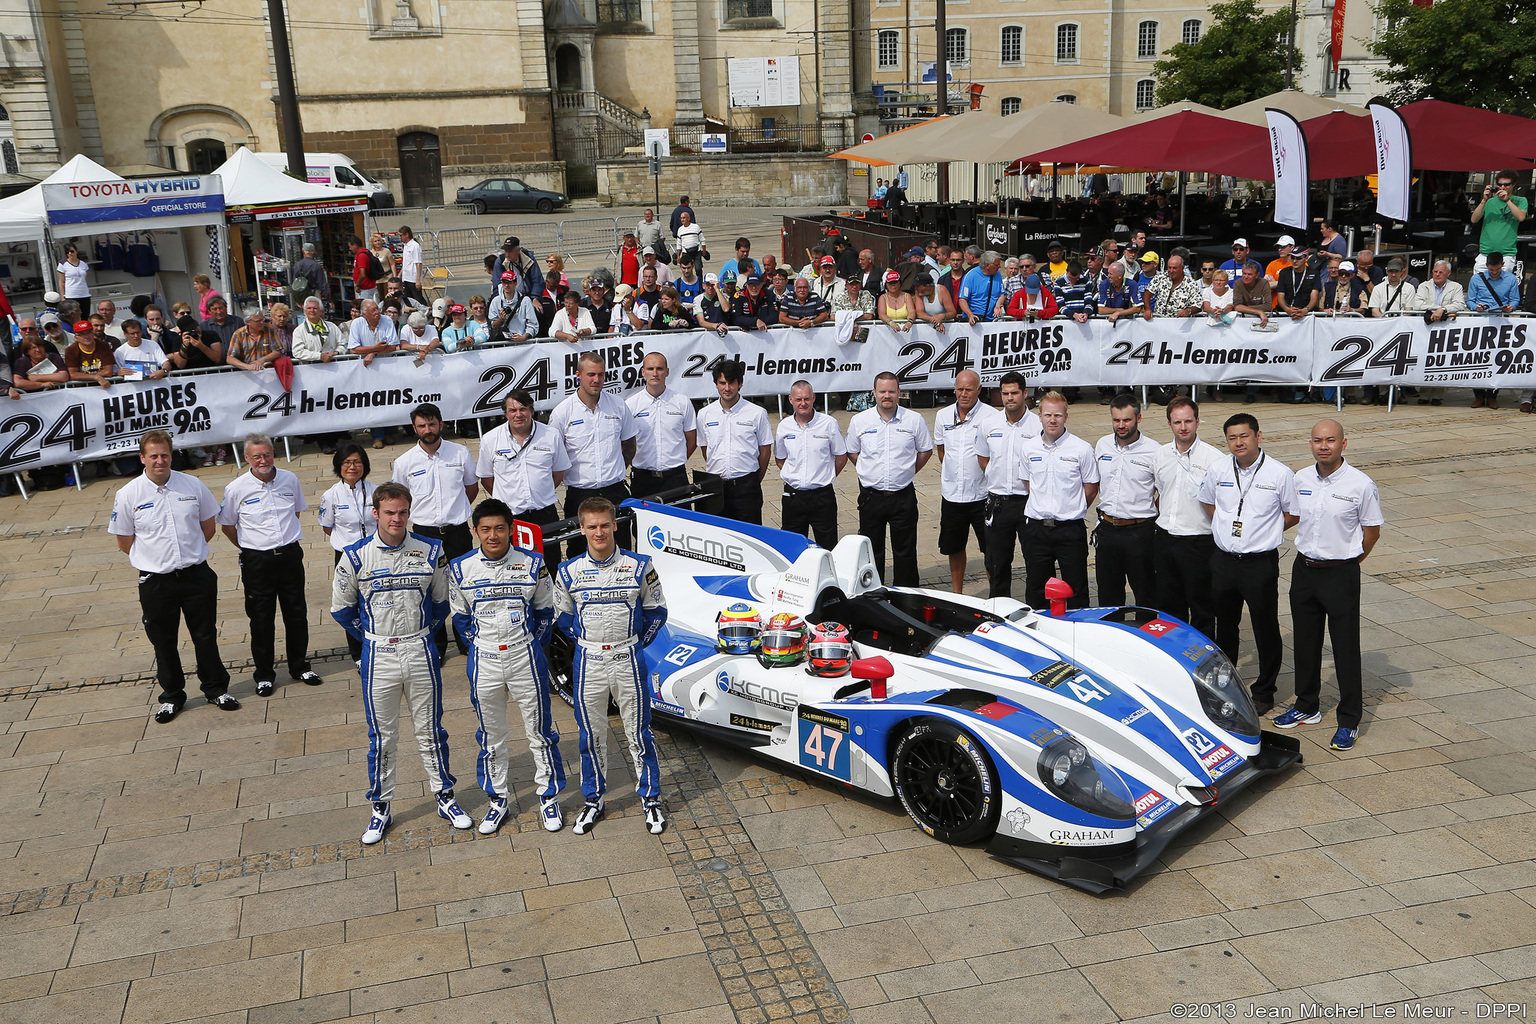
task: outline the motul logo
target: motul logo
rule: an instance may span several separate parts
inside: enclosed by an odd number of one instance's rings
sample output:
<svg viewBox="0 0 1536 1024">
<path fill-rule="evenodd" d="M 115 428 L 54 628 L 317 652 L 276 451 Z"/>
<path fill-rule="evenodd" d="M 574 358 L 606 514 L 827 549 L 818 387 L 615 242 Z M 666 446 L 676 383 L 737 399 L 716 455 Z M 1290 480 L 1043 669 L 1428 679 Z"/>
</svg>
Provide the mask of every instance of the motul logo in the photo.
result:
<svg viewBox="0 0 1536 1024">
<path fill-rule="evenodd" d="M 1137 815 L 1142 814 L 1163 801 L 1161 795 L 1155 791 L 1149 791 L 1137 800 L 1134 805 L 1135 811 Z"/>
</svg>

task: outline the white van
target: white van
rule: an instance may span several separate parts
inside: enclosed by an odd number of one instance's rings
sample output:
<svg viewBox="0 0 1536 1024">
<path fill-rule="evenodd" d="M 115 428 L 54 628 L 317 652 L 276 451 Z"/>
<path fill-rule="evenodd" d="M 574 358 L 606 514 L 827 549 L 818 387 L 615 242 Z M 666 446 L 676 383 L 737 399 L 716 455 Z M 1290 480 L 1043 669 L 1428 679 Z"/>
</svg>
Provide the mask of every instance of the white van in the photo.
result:
<svg viewBox="0 0 1536 1024">
<path fill-rule="evenodd" d="M 308 182 L 369 193 L 369 208 L 374 209 L 386 209 L 394 206 L 394 199 L 387 187 L 377 181 L 356 165 L 352 159 L 344 154 L 305 152 Z M 287 172 L 288 162 L 286 154 L 281 152 L 259 152 L 254 154 L 268 165 L 283 172 Z"/>
</svg>

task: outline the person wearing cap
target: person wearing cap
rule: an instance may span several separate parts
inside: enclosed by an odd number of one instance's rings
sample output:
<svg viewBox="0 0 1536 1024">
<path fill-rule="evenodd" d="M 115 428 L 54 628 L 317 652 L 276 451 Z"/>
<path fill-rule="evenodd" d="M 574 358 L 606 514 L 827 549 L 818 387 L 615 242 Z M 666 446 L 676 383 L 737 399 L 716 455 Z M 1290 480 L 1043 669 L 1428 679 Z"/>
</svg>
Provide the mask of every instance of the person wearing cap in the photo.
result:
<svg viewBox="0 0 1536 1024">
<path fill-rule="evenodd" d="M 712 330 L 723 338 L 728 332 L 730 320 L 730 302 L 719 289 L 719 279 L 715 273 L 707 273 L 703 279 L 703 291 L 695 301 L 694 308 L 701 328 Z"/>
<path fill-rule="evenodd" d="M 779 324 L 803 329 L 818 326 L 827 321 L 831 315 L 830 309 L 819 293 L 813 289 L 810 282 L 804 278 L 795 278 L 793 297 L 778 305 Z"/>
<path fill-rule="evenodd" d="M 1133 243 L 1128 242 L 1117 247 L 1119 253 L 1118 258 L 1125 269 L 1126 279 L 1133 282 L 1141 272 L 1140 257 L 1141 250 Z"/>
<path fill-rule="evenodd" d="M 1241 237 L 1234 240 L 1231 247 L 1232 258 L 1219 265 L 1217 269 L 1228 271 L 1229 280 L 1235 280 L 1247 261 L 1250 250 L 1247 239 Z"/>
<path fill-rule="evenodd" d="M 641 273 L 644 282 L 646 270 L 654 270 L 657 287 L 665 287 L 673 282 L 674 276 L 669 267 L 661 262 L 657 250 L 653 247 L 648 246 L 641 248 L 642 262 Z"/>
<path fill-rule="evenodd" d="M 1099 295 L 1108 276 L 1105 264 L 1105 253 L 1100 248 L 1093 248 L 1085 255 L 1082 276 L 1083 282 L 1094 296 Z"/>
<path fill-rule="evenodd" d="M 978 322 L 991 321 L 1002 292 L 1001 255 L 995 251 L 988 250 L 982 253 L 977 264 L 965 274 L 956 297 L 956 307 L 973 328 Z"/>
<path fill-rule="evenodd" d="M 747 276 L 745 288 L 734 297 L 731 312 L 733 325 L 746 330 L 766 330 L 770 323 L 779 323 L 778 312 L 772 299 L 764 293 L 762 276 L 755 273 Z"/>
<path fill-rule="evenodd" d="M 1016 320 L 1052 319 L 1059 311 L 1053 291 L 1042 280 L 1039 274 L 1032 273 L 1025 278 L 1024 285 L 1015 294 L 1009 305 L 1008 312 L 1009 317 Z"/>
<path fill-rule="evenodd" d="M 95 382 L 108 389 L 112 383 L 111 378 L 116 372 L 116 364 L 110 345 L 92 330 L 92 322 L 83 320 L 75 324 L 76 339 L 65 351 L 64 362 L 71 381 Z"/>
<path fill-rule="evenodd" d="M 1331 260 L 1321 288 L 1319 308 L 1332 313 L 1350 312 L 1356 313 L 1364 311 L 1367 297 L 1366 283 L 1355 272 L 1355 264 L 1349 260 Z"/>
<path fill-rule="evenodd" d="M 1278 271 L 1273 288 L 1274 297 L 1279 311 L 1295 320 L 1301 320 L 1316 307 L 1320 297 L 1315 276 L 1309 273 L 1307 267 L 1311 254 L 1309 250 L 1292 247 L 1288 254 L 1290 264 Z"/>
<path fill-rule="evenodd" d="M 402 350 L 416 353 L 418 363 L 434 351 L 442 348 L 443 344 L 438 332 L 429 322 L 428 315 L 419 309 L 409 314 L 406 327 L 400 331 L 400 346 Z"/>
<path fill-rule="evenodd" d="M 1295 238 L 1287 234 L 1280 237 L 1277 243 L 1278 255 L 1264 268 L 1264 277 L 1270 282 L 1272 291 L 1275 295 L 1276 304 L 1275 308 L 1279 308 L 1277 287 L 1280 273 L 1291 266 L 1291 254 L 1296 248 Z"/>
<path fill-rule="evenodd" d="M 883 288 L 876 303 L 876 313 L 879 320 L 895 331 L 900 332 L 909 330 L 916 320 L 917 304 L 911 294 L 902 290 L 900 273 L 895 270 L 890 270 L 884 275 Z M 928 278 L 931 285 L 932 279 Z"/>
<path fill-rule="evenodd" d="M 1133 281 L 1144 294 L 1149 289 L 1159 274 L 1160 259 L 1157 252 L 1149 250 L 1140 255 L 1134 271 L 1127 278 Z M 1207 282 L 1203 279 L 1198 283 L 1203 290 Z"/>
<path fill-rule="evenodd" d="M 827 255 L 818 259 L 818 274 L 811 283 L 811 291 L 825 304 L 830 305 L 832 299 L 841 289 L 837 269 L 835 256 Z"/>
<path fill-rule="evenodd" d="M 503 239 L 501 255 L 497 257 L 491 268 L 491 287 L 496 290 L 503 279 L 503 274 L 510 270 L 515 274 L 516 296 L 536 296 L 544 291 L 544 276 L 537 259 L 522 249 L 520 239 L 514 235 Z"/>
<path fill-rule="evenodd" d="M 1369 301 L 1369 308 L 1371 317 L 1381 317 L 1392 313 L 1415 312 L 1419 310 L 1417 289 L 1407 280 L 1407 263 L 1401 258 L 1395 257 L 1388 261 L 1385 280 L 1373 287 Z"/>
<path fill-rule="evenodd" d="M 440 334 L 445 352 L 451 353 L 471 349 L 489 340 L 489 334 L 481 324 L 468 320 L 466 308 L 461 304 L 455 303 L 448 307 L 449 321 Z"/>
<path fill-rule="evenodd" d="M 490 337 L 494 340 L 509 340 L 520 343 L 530 340 L 539 335 L 539 320 L 537 304 L 531 295 L 520 293 L 520 286 L 515 271 L 508 270 L 502 272 L 501 288 L 490 304 L 488 312 Z"/>
<path fill-rule="evenodd" d="M 1048 244 L 1046 250 L 1047 272 L 1049 276 L 1049 283 L 1053 284 L 1066 274 L 1067 260 L 1063 244 L 1058 240 L 1053 239 Z"/>
</svg>

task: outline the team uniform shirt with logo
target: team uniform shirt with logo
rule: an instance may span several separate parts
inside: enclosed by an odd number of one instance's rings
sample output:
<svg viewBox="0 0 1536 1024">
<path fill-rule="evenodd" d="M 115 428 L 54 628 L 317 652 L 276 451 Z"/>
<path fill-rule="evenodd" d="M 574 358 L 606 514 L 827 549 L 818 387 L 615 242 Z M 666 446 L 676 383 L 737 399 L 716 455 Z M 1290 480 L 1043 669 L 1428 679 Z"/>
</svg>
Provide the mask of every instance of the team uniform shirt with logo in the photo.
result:
<svg viewBox="0 0 1536 1024">
<path fill-rule="evenodd" d="M 698 445 L 707 450 L 706 471 L 729 481 L 759 472 L 761 446 L 773 444 L 773 432 L 766 413 L 761 407 L 743 399 L 739 400 L 727 411 L 719 400 L 705 406 L 698 415 Z"/>
<path fill-rule="evenodd" d="M 284 469 L 277 469 L 271 482 L 263 482 L 249 472 L 238 477 L 226 487 L 217 519 L 220 525 L 236 526 L 238 543 L 242 549 L 269 551 L 300 541 L 303 535 L 298 514 L 309 508 L 296 474 Z"/>
<path fill-rule="evenodd" d="M 1173 441 L 1159 447 L 1156 459 L 1155 476 L 1158 499 L 1157 526 L 1169 534 L 1177 536 L 1197 536 L 1211 533 L 1211 519 L 1201 505 L 1200 492 L 1209 467 L 1228 456 L 1197 437 L 1187 451 L 1181 454 Z"/>
<path fill-rule="evenodd" d="M 557 430 L 534 421 L 527 440 L 519 440 L 513 436 L 509 425 L 504 423 L 487 432 L 482 439 L 476 469 L 477 477 L 494 480 L 494 496 L 506 503 L 515 515 L 533 509 L 542 509 L 555 504 L 557 497 L 552 473 L 569 471 L 571 464 L 564 440 Z"/>
<path fill-rule="evenodd" d="M 1099 509 L 1104 515 L 1117 519 L 1152 519 L 1158 515 L 1154 498 L 1156 461 L 1159 445 L 1151 438 L 1141 434 L 1133 444 L 1121 447 L 1112 433 L 1100 439 L 1095 446 L 1100 478 Z"/>
<path fill-rule="evenodd" d="M 1084 485 L 1098 482 L 1100 478 L 1098 464 L 1092 447 L 1085 441 L 1065 431 L 1054 444 L 1047 442 L 1042 435 L 1028 440 L 1023 447 L 1030 498 L 1026 514 L 1029 519 L 1067 521 L 1083 519 L 1087 509 Z"/>
<path fill-rule="evenodd" d="M 796 490 L 814 490 L 833 484 L 836 474 L 835 458 L 846 454 L 845 442 L 835 419 L 824 413 L 814 411 L 810 422 L 802 426 L 793 415 L 782 419 L 776 428 L 773 446 L 773 457 L 786 460 L 779 473 L 783 482 Z"/>
<path fill-rule="evenodd" d="M 429 453 L 418 443 L 395 460 L 392 467 L 392 481 L 408 486 L 412 494 L 411 518 L 414 523 L 424 526 L 442 527 L 466 523 L 473 513 L 465 488 L 478 484 L 475 462 L 466 447 L 450 441 L 440 441 L 436 453 Z"/>
<path fill-rule="evenodd" d="M 686 432 L 698 429 L 695 412 L 690 400 L 673 389 L 667 388 L 657 397 L 642 389 L 625 399 L 637 427 L 634 468 L 656 472 L 675 469 L 684 465 L 688 458 Z"/>
<path fill-rule="evenodd" d="M 1010 422 L 1005 414 L 999 413 L 986 429 L 978 432 L 976 440 L 976 455 L 989 459 L 985 472 L 986 490 L 989 494 L 1001 496 L 1014 496 L 1028 494 L 1028 466 L 1025 455 L 1028 444 L 1042 434 L 1042 423 L 1034 412 L 1026 410 L 1018 421 Z"/>
<path fill-rule="evenodd" d="M 996 428 L 995 421 L 1003 419 L 1003 415 L 991 406 L 979 402 L 962 418 L 957 404 L 945 407 L 935 415 L 933 434 L 934 447 L 944 449 L 940 483 L 942 498 L 955 503 L 969 503 L 986 499 L 988 492 L 985 476 L 977 460 L 980 435 Z"/>
<path fill-rule="evenodd" d="M 916 455 L 933 449 L 932 435 L 920 414 L 899 405 L 888 422 L 876 407 L 859 412 L 851 419 L 846 438 L 847 453 L 858 455 L 857 470 L 861 486 L 883 491 L 898 491 L 912 484 L 916 471 Z"/>
<path fill-rule="evenodd" d="M 353 543 L 374 535 L 377 530 L 377 523 L 372 513 L 372 500 L 376 485 L 363 479 L 354 487 L 339 480 L 321 496 L 318 512 L 319 526 L 331 531 L 327 539 L 336 551 L 342 551 Z"/>
<path fill-rule="evenodd" d="M 134 542 L 129 552 L 131 565 L 141 573 L 165 574 L 193 566 L 207 561 L 209 549 L 201 523 L 218 516 L 219 504 L 207 487 L 196 478 L 173 470 L 164 486 L 156 486 L 147 475 L 141 475 L 123 486 L 116 495 L 108 531 L 111 535 L 134 537 Z"/>
<path fill-rule="evenodd" d="M 630 409 L 623 400 L 604 391 L 600 396 L 595 410 L 587 406 L 576 393 L 568 397 L 551 413 L 548 423 L 564 438 L 570 463 L 565 482 L 568 487 L 599 489 L 621 482 L 627 473 L 621 443 L 637 436 L 638 428 Z"/>
<path fill-rule="evenodd" d="M 1346 462 L 1328 478 L 1321 477 L 1315 464 L 1295 472 L 1296 493 L 1300 508 L 1295 547 L 1304 557 L 1317 560 L 1357 559 L 1364 553 L 1363 527 L 1380 527 L 1384 522 L 1377 486 L 1367 475 Z"/>
<path fill-rule="evenodd" d="M 1248 469 L 1238 471 L 1234 458 L 1219 459 L 1210 466 L 1201 487 L 1199 499 L 1202 504 L 1213 505 L 1212 532 L 1217 546 L 1228 553 L 1245 554 L 1277 550 L 1284 541 L 1284 515 L 1299 513 L 1295 474 L 1277 460 L 1270 459 L 1263 451 Z"/>
</svg>

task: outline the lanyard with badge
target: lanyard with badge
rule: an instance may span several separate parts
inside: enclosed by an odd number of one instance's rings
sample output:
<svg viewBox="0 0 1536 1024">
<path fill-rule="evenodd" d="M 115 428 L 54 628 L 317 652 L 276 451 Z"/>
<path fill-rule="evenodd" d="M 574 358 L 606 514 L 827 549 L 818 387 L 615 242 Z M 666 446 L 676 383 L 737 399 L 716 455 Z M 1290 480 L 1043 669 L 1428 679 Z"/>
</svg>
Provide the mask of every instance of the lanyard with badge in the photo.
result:
<svg viewBox="0 0 1536 1024">
<path fill-rule="evenodd" d="M 1248 488 L 1244 488 L 1241 481 L 1241 471 L 1236 457 L 1233 456 L 1234 482 L 1239 494 L 1239 500 L 1231 529 L 1231 536 L 1239 539 L 1242 535 L 1243 524 L 1241 518 L 1246 497 L 1247 491 L 1251 489 L 1256 480 L 1264 462 L 1267 457 L 1262 451 L 1260 457 L 1254 468 Z"/>
</svg>

